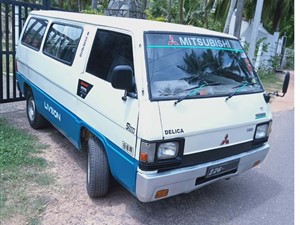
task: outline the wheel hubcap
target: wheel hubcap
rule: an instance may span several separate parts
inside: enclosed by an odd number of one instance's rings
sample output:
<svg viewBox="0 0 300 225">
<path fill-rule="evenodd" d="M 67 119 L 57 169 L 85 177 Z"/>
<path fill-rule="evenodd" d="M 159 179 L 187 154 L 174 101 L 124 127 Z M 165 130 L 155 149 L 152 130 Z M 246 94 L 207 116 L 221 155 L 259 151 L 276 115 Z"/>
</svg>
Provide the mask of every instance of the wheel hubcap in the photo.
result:
<svg viewBox="0 0 300 225">
<path fill-rule="evenodd" d="M 31 121 L 33 121 L 35 117 L 35 104 L 33 99 L 31 98 L 28 104 L 28 115 Z"/>
</svg>

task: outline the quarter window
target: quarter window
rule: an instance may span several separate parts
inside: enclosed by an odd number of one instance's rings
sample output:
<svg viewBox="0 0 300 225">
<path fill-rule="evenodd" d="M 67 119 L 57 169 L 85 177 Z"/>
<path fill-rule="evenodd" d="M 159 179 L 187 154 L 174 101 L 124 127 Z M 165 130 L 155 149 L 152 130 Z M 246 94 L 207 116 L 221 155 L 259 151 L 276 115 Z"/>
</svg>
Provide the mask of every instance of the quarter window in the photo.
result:
<svg viewBox="0 0 300 225">
<path fill-rule="evenodd" d="M 42 41 L 47 25 L 48 21 L 44 20 L 32 18 L 29 21 L 27 26 L 24 32 L 22 39 L 21 38 L 21 43 L 33 49 L 38 51 L 40 48 Z"/>
<path fill-rule="evenodd" d="M 67 25 L 59 24 L 53 24 L 49 30 L 45 43 L 43 51 L 46 55 L 48 55 L 53 58 L 69 65 L 71 65 L 73 62 L 80 39 L 82 32 L 82 28 Z"/>
<path fill-rule="evenodd" d="M 133 64 L 133 60 L 132 41 L 131 36 L 124 34 L 111 31 L 107 31 L 98 29 L 96 34 L 90 55 L 88 62 L 86 71 L 100 78 L 109 82 L 111 81 L 111 73 L 114 67 L 121 65 L 127 65 L 131 66 L 134 72 Z"/>
</svg>

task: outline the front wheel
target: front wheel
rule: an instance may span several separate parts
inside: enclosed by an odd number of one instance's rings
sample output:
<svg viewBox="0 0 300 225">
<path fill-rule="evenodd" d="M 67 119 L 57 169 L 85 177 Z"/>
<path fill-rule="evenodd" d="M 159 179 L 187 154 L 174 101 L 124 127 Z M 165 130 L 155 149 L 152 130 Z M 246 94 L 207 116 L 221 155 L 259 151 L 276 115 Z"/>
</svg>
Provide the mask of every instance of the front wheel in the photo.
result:
<svg viewBox="0 0 300 225">
<path fill-rule="evenodd" d="M 47 125 L 47 121 L 38 111 L 36 107 L 36 103 L 32 93 L 30 90 L 27 94 L 26 107 L 27 116 L 30 126 L 35 129 L 39 129 L 44 127 Z"/>
<path fill-rule="evenodd" d="M 92 198 L 97 197 L 101 197 L 105 196 L 108 192 L 109 187 L 110 173 L 109 166 L 106 154 L 104 149 L 97 138 L 95 137 L 90 137 L 88 141 L 88 152 L 87 175 L 87 189 L 88 195 Z"/>
</svg>

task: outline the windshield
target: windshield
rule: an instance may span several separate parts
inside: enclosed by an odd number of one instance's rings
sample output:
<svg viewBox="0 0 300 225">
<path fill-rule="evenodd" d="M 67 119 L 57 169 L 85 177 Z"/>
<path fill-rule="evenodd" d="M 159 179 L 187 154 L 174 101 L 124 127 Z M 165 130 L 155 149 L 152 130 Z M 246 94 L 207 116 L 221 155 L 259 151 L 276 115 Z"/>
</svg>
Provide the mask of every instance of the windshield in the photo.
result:
<svg viewBox="0 0 300 225">
<path fill-rule="evenodd" d="M 258 78 L 240 44 L 237 40 L 218 37 L 182 34 L 146 33 L 146 49 L 148 72 L 148 78 L 150 89 L 150 95 L 152 100 L 171 99 L 179 99 L 185 96 L 189 98 L 194 98 L 218 96 L 227 96 L 233 93 L 237 94 L 262 92 L 263 90 Z M 192 89 L 198 90 L 197 93 L 190 94 Z M 203 84 L 203 87 L 196 89 Z M 242 84 L 243 88 L 239 88 Z"/>
</svg>

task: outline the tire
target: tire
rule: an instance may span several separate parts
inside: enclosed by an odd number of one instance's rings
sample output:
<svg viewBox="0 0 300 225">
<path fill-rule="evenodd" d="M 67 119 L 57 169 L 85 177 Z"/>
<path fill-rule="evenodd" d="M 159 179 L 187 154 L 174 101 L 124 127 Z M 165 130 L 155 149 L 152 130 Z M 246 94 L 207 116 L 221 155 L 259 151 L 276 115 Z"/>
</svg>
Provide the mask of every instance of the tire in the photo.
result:
<svg viewBox="0 0 300 225">
<path fill-rule="evenodd" d="M 31 127 L 35 129 L 40 129 L 46 127 L 46 126 L 48 123 L 48 121 L 37 111 L 36 104 L 34 97 L 31 91 L 30 90 L 27 94 L 26 106 L 27 118 Z"/>
<path fill-rule="evenodd" d="M 100 143 L 98 139 L 94 137 L 90 137 L 88 141 L 88 152 L 87 175 L 87 189 L 88 195 L 92 198 L 105 196 L 108 192 L 110 180 L 110 171 L 108 162 L 107 157 L 105 151 L 103 147 Z"/>
</svg>

